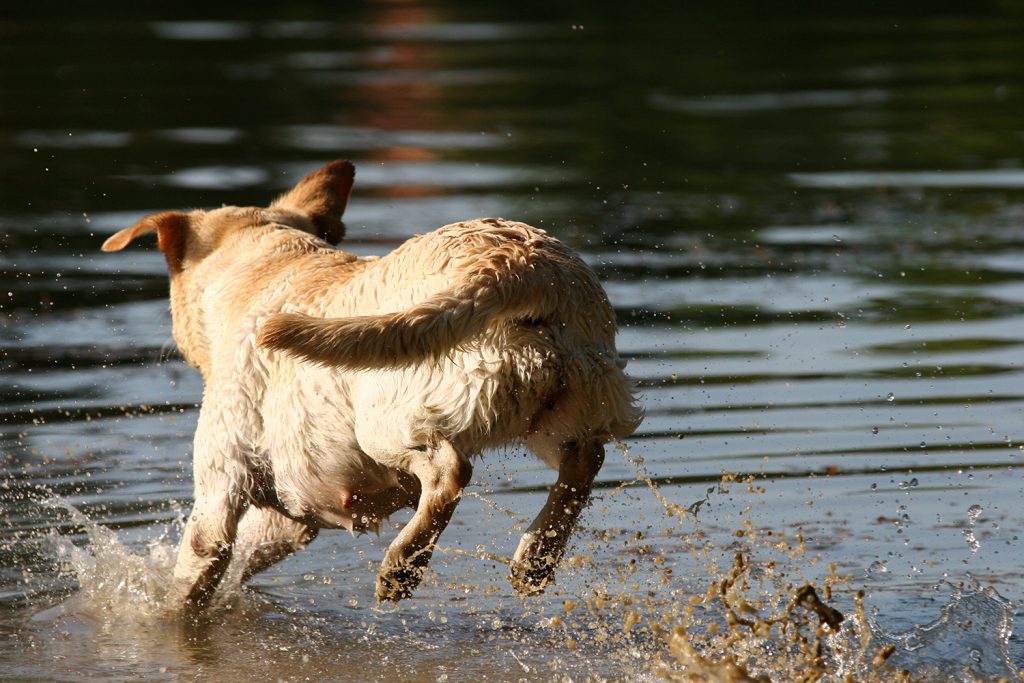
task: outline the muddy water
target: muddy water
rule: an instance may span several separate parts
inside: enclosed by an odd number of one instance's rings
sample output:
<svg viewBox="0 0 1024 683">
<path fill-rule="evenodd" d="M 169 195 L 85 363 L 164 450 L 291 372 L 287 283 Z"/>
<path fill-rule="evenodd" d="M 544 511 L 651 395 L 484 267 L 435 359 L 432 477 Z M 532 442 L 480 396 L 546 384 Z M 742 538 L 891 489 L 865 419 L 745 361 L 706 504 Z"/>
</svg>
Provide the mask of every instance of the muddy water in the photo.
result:
<svg viewBox="0 0 1024 683">
<path fill-rule="evenodd" d="M 131 5 L 59 9 L 44 2 L 7 11 L 0 21 L 0 227 L 0 677 L 10 680 L 715 680 L 833 678 L 892 680 L 901 669 L 936 680 L 1011 677 L 1024 665 L 1024 644 L 1012 631 L 1024 593 L 1022 570 L 1024 358 L 1024 17 L 1010 5 L 904 4 L 898 9 L 777 7 L 769 14 L 738 3 L 688 3 L 675 8 L 587 4 L 569 12 L 525 4 L 483 10 L 438 3 L 380 3 L 345 9 L 300 3 L 233 14 L 195 4 L 158 17 Z M 190 504 L 190 443 L 202 386 L 172 349 L 163 260 L 151 249 L 101 256 L 101 238 L 152 210 L 262 203 L 316 165 L 339 156 L 358 163 L 357 190 L 348 210 L 348 250 L 382 254 L 413 234 L 465 217 L 499 215 L 545 227 L 580 250 L 603 278 L 622 323 L 620 344 L 641 387 L 647 420 L 622 449 L 611 449 L 595 497 L 556 586 L 540 599 L 513 598 L 503 566 L 554 476 L 518 449 L 486 454 L 417 596 L 395 607 L 375 606 L 372 573 L 402 516 L 378 538 L 325 534 L 308 550 L 241 587 L 229 582 L 209 623 L 187 628 L 164 617 L 162 598 L 177 537 Z M 846 617 L 831 628 L 800 587 Z"/>
</svg>

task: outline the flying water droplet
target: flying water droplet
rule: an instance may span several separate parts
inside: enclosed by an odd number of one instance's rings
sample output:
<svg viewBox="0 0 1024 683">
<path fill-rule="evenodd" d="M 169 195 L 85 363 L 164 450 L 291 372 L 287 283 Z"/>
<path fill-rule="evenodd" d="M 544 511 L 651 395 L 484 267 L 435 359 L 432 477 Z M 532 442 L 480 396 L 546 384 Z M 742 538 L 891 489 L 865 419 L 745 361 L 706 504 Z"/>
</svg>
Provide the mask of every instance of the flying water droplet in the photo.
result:
<svg viewBox="0 0 1024 683">
<path fill-rule="evenodd" d="M 977 539 L 974 532 L 974 527 L 978 517 L 982 514 L 983 510 L 982 506 L 975 504 L 968 508 L 967 512 L 968 520 L 967 526 L 963 531 L 964 536 L 972 553 L 977 552 L 980 547 L 980 543 Z"/>
</svg>

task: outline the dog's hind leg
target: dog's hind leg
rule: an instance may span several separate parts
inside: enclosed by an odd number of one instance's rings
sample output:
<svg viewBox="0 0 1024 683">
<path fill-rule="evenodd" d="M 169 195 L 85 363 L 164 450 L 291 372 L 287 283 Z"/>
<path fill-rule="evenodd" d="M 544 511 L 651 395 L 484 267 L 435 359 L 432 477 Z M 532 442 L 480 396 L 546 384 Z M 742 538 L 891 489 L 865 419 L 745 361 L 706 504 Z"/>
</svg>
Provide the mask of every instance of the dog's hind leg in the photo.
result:
<svg viewBox="0 0 1024 683">
<path fill-rule="evenodd" d="M 468 458 L 447 441 L 442 440 L 437 446 L 408 452 L 403 458 L 402 469 L 416 476 L 422 487 L 415 514 L 390 545 L 381 566 L 376 583 L 376 594 L 379 601 L 396 601 L 409 596 L 422 579 L 423 572 L 429 561 L 438 537 L 447 525 L 471 476 L 472 466 Z"/>
<path fill-rule="evenodd" d="M 245 581 L 255 574 L 262 571 L 306 546 L 317 536 L 319 529 L 306 523 L 290 518 L 272 508 L 251 506 L 246 510 L 238 524 L 235 556 L 245 563 L 240 580 Z"/>
<path fill-rule="evenodd" d="M 569 538 L 582 511 L 589 501 L 592 484 L 603 462 L 604 456 L 603 443 L 593 440 L 570 441 L 562 445 L 558 479 L 550 491 L 546 503 L 522 538 L 511 562 L 509 579 L 514 589 L 521 595 L 540 593 L 551 582 L 554 571 L 564 552 Z"/>
</svg>

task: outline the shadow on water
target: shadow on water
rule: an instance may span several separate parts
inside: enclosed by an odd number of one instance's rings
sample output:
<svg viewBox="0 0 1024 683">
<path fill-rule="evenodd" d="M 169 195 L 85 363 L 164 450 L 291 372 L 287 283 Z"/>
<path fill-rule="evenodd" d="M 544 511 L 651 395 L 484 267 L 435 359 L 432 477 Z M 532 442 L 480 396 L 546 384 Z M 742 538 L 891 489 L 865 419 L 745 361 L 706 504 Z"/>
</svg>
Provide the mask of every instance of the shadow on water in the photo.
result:
<svg viewBox="0 0 1024 683">
<path fill-rule="evenodd" d="M 1024 315 L 1024 90 L 1024 14 L 1011 3 L 910 2 L 891 7 L 727 2 L 455 5 L 447 2 L 250 4 L 243 10 L 186 2 L 159 11 L 123 1 L 81 8 L 43 1 L 9 8 L 0 24 L 0 172 L 0 568 L 0 672 L 13 680 L 147 679 L 320 680 L 894 680 L 902 669 L 931 680 L 1018 677 L 1024 650 L 1011 625 L 1024 593 L 1020 563 Z M 168 617 L 162 601 L 178 533 L 191 501 L 190 445 L 203 387 L 172 350 L 164 259 L 148 246 L 103 257 L 101 239 L 151 211 L 265 202 L 314 166 L 342 156 L 359 167 L 344 247 L 360 255 L 382 254 L 415 233 L 470 216 L 502 215 L 546 228 L 581 252 L 603 280 L 620 321 L 619 344 L 641 389 L 647 417 L 622 457 L 608 457 L 592 504 L 557 585 L 542 598 L 518 601 L 505 580 L 507 557 L 552 476 L 517 450 L 485 454 L 420 594 L 395 608 L 381 610 L 373 601 L 373 573 L 394 528 L 375 538 L 329 535 L 244 588 L 229 584 L 210 622 L 192 629 Z M 829 626 L 828 608 L 846 617 Z"/>
</svg>

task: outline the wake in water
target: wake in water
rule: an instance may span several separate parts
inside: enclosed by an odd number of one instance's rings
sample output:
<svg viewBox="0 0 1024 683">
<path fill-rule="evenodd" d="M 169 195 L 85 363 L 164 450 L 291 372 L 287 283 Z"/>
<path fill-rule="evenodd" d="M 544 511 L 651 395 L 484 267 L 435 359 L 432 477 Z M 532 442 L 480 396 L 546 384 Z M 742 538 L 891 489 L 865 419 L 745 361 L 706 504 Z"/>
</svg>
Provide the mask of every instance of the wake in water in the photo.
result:
<svg viewBox="0 0 1024 683">
<path fill-rule="evenodd" d="M 551 663 L 573 659 L 612 661 L 633 680 L 706 681 L 959 681 L 1024 680 L 1013 664 L 1008 647 L 1016 605 L 968 577 L 962 585 L 942 584 L 947 600 L 935 621 L 893 634 L 880 625 L 883 615 L 866 615 L 863 594 L 833 568 L 809 582 L 803 572 L 815 564 L 801 535 L 758 528 L 744 515 L 724 546 L 719 532 L 707 533 L 701 523 L 702 504 L 729 496 L 764 495 L 754 479 L 726 476 L 696 504 L 674 503 L 645 473 L 643 460 L 631 458 L 638 477 L 603 496 L 605 504 L 644 490 L 658 501 L 668 523 L 662 532 L 649 523 L 643 530 L 591 531 L 595 540 L 566 559 L 566 580 L 541 601 L 503 604 L 485 618 L 492 621 L 520 605 L 512 630 L 500 626 L 502 637 L 522 646 L 550 648 L 544 658 Z M 48 504 L 64 509 L 87 534 L 88 543 L 80 546 L 53 532 L 48 538 L 50 551 L 79 587 L 62 605 L 36 615 L 36 621 L 96 624 L 104 642 L 123 644 L 142 637 L 158 642 L 177 628 L 166 600 L 182 518 L 141 547 L 132 550 L 113 531 L 94 522 L 67 503 L 55 498 Z M 231 612 L 235 629 L 260 628 L 264 641 L 276 628 L 261 610 L 268 604 L 240 586 L 239 572 L 230 572 L 212 610 L 215 620 Z M 490 608 L 477 611 L 489 590 L 474 594 L 468 589 L 466 602 L 436 603 L 440 609 L 462 610 L 463 623 L 482 620 Z M 406 623 L 401 609 L 375 617 Z M 706 571 L 695 574 L 682 559 L 702 563 Z M 505 558 L 489 556 L 468 560 L 491 565 Z M 463 583 L 484 585 L 470 571 Z M 527 672 L 539 672 L 520 662 Z"/>
</svg>

